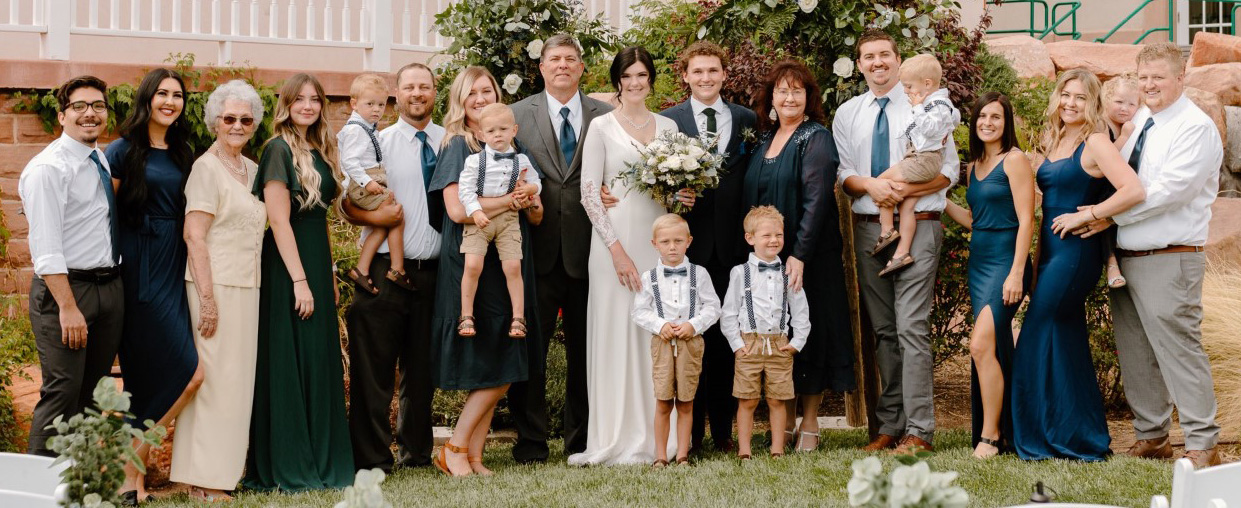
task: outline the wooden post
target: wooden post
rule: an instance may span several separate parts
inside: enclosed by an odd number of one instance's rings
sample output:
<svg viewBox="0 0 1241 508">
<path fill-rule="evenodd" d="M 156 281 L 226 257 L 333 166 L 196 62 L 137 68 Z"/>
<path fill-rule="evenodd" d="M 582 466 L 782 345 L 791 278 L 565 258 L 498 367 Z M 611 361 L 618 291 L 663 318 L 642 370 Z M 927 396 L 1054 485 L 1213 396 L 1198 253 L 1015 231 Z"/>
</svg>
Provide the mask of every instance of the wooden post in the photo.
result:
<svg viewBox="0 0 1241 508">
<path fill-rule="evenodd" d="M 854 346 L 854 371 L 857 390 L 845 393 L 846 423 L 856 428 L 867 424 L 870 439 L 876 435 L 878 428 L 878 421 L 874 414 L 879 391 L 878 372 L 875 360 L 875 344 L 869 321 L 862 313 L 862 308 L 854 243 L 854 218 L 851 208 L 852 199 L 846 195 L 841 187 L 837 185 L 836 192 L 839 216 L 839 225 L 842 235 L 842 259 L 849 305 L 850 321 Z"/>
</svg>

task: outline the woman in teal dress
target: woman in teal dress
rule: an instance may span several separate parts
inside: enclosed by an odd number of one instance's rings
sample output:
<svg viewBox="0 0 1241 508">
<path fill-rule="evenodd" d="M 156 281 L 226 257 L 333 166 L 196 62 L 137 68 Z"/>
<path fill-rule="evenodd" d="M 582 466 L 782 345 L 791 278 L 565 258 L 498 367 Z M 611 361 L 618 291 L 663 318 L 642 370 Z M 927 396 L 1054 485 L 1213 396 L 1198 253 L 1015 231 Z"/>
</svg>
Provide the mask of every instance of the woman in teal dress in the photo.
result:
<svg viewBox="0 0 1241 508">
<path fill-rule="evenodd" d="M 1145 199 L 1145 193 L 1134 171 L 1127 165 L 1107 136 L 1097 77 L 1081 68 L 1064 72 L 1058 80 L 1048 108 L 1047 126 L 1041 141 L 1046 159 L 1036 173 L 1036 182 L 1043 195 L 1043 214 L 1035 285 L 1013 355 L 1012 392 L 1013 443 L 1021 459 L 1067 458 L 1089 461 L 1104 460 L 1110 453 L 1110 438 L 1092 360 L 1085 314 L 1085 299 L 1098 285 L 1102 269 L 1101 236 L 1082 237 L 1072 233 L 1094 221 L 1102 220 L 1126 210 Z M 1115 194 L 1101 201 L 1109 181 L 1116 189 Z"/>
<path fill-rule="evenodd" d="M 793 374 L 798 403 L 788 403 L 787 446 L 796 442 L 799 450 L 811 450 L 819 445 L 818 411 L 825 389 L 841 392 L 856 389 L 853 367 L 853 338 L 842 261 L 842 238 L 834 186 L 839 162 L 832 134 L 823 124 L 826 120 L 822 107 L 821 93 L 808 69 L 800 62 L 786 61 L 775 65 L 764 83 L 757 112 L 760 130 L 766 131 L 745 175 L 743 191 L 743 209 L 761 205 L 774 205 L 785 218 L 785 246 L 779 257 L 784 260 L 791 285 L 804 287 L 810 310 L 811 328 L 804 349 L 794 356 Z M 799 429 L 792 429 L 799 412 L 803 419 Z M 772 110 L 777 116 L 769 121 Z"/>
<path fill-rule="evenodd" d="M 970 338 L 971 367 L 972 433 L 975 458 L 987 458 L 1011 449 L 1012 422 L 1006 390 L 1010 376 L 1013 348 L 1012 319 L 1024 296 L 1032 270 L 1027 270 L 1034 227 L 1034 175 L 1027 156 L 1019 149 L 1012 107 L 1007 97 L 995 92 L 986 92 L 976 101 L 972 111 L 969 144 L 972 160 L 966 197 L 972 217 L 972 230 L 969 249 L 968 282 L 975 325 Z"/>
<path fill-rule="evenodd" d="M 249 449 L 243 486 L 257 490 L 297 491 L 343 487 L 352 484 L 354 468 L 346 415 L 334 279 L 327 221 L 327 209 L 339 193 L 336 143 L 322 115 L 326 97 L 319 82 L 308 74 L 296 74 L 281 89 L 273 121 L 274 134 L 262 151 L 253 191 L 265 202 L 270 228 L 265 235 L 261 259 L 261 280 L 257 367 Z"/>
</svg>

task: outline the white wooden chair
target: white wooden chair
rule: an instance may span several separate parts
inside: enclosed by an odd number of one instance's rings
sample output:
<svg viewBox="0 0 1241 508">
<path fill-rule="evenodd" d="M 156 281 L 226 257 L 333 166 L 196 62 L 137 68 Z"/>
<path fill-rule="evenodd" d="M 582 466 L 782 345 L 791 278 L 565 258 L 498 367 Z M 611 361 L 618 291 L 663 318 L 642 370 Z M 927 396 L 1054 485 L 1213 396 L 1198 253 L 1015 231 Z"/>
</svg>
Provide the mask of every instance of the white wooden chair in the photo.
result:
<svg viewBox="0 0 1241 508">
<path fill-rule="evenodd" d="M 1179 459 L 1174 466 L 1171 501 L 1163 495 L 1152 496 L 1150 508 L 1226 508 L 1230 505 L 1236 508 L 1241 506 L 1241 463 L 1232 463 L 1195 471 L 1191 461 L 1187 459 Z"/>
<path fill-rule="evenodd" d="M 0 490 L 17 493 L 25 493 L 52 498 L 57 487 L 61 482 L 60 473 L 69 465 L 65 462 L 52 468 L 53 458 L 33 455 L 8 453 L 0 453 Z M 26 505 L 6 503 L 0 497 L 0 506 L 24 506 Z"/>
<path fill-rule="evenodd" d="M 56 508 L 59 506 L 52 496 L 48 495 L 43 495 L 0 489 L 0 506 L 18 508 Z"/>
</svg>

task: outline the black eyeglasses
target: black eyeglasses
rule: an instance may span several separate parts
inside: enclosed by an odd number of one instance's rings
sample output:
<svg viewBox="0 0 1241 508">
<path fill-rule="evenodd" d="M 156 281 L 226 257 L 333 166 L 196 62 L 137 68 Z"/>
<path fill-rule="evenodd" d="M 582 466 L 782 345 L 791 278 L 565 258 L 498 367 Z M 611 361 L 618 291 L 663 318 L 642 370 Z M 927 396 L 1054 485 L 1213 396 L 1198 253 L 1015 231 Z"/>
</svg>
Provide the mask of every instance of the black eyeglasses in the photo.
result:
<svg viewBox="0 0 1241 508">
<path fill-rule="evenodd" d="M 227 125 L 232 125 L 239 121 L 244 126 L 248 127 L 254 124 L 254 118 L 248 116 L 240 117 L 234 116 L 228 115 L 230 116 L 221 116 L 220 119 Z"/>
<path fill-rule="evenodd" d="M 74 112 L 81 113 L 85 112 L 88 107 L 92 109 L 97 113 L 103 113 L 107 111 L 107 103 L 102 100 L 92 102 L 80 101 L 73 102 L 68 105 L 68 109 L 72 109 Z"/>
</svg>

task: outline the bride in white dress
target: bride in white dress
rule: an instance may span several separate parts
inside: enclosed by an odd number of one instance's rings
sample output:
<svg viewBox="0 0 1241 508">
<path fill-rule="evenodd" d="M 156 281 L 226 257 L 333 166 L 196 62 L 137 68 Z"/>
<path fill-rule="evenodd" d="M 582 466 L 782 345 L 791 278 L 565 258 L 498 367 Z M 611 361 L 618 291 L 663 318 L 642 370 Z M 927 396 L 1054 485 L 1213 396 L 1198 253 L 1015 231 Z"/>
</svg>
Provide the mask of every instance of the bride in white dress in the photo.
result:
<svg viewBox="0 0 1241 508">
<path fill-rule="evenodd" d="M 595 229 L 589 255 L 590 278 L 586 340 L 588 397 L 590 408 L 587 431 L 587 450 L 567 458 L 573 465 L 651 463 L 654 459 L 654 423 L 655 407 L 649 334 L 633 324 L 630 314 L 634 293 L 641 288 L 639 272 L 655 266 L 659 255 L 651 244 L 653 220 L 666 212 L 663 205 L 615 180 L 628 162 L 639 158 L 638 146 L 647 146 L 660 132 L 678 130 L 674 120 L 650 112 L 644 103 L 654 81 L 651 58 L 645 49 L 631 47 L 621 51 L 615 58 L 611 70 L 612 83 L 619 93 L 620 108 L 593 120 L 582 147 L 582 203 Z M 620 203 L 606 210 L 600 198 L 599 185 L 607 185 Z M 668 443 L 669 450 L 676 450 L 675 434 Z"/>
</svg>

